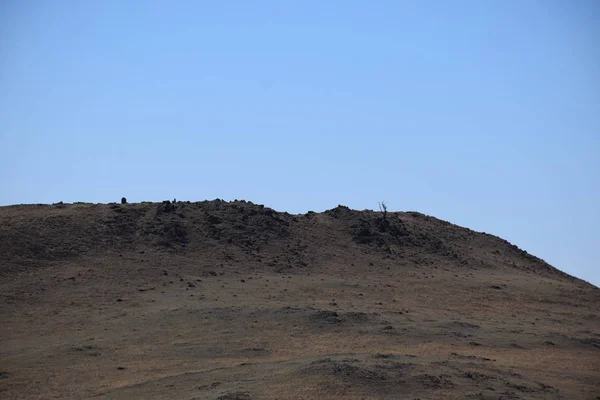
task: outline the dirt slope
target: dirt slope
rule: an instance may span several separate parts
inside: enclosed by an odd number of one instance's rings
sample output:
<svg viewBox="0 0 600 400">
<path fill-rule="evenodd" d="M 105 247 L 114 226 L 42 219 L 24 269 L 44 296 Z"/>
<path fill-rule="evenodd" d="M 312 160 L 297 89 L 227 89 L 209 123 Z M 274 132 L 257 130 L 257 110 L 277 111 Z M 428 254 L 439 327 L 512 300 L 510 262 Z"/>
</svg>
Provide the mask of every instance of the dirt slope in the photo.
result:
<svg viewBox="0 0 600 400">
<path fill-rule="evenodd" d="M 0 207 L 0 398 L 5 399 L 337 399 L 598 399 L 600 395 L 600 289 L 560 271 L 500 238 L 466 229 L 417 213 L 380 213 L 350 210 L 342 205 L 322 213 L 292 215 L 243 201 L 227 202 L 218 200 L 194 203 L 88 204 L 31 205 Z"/>
</svg>

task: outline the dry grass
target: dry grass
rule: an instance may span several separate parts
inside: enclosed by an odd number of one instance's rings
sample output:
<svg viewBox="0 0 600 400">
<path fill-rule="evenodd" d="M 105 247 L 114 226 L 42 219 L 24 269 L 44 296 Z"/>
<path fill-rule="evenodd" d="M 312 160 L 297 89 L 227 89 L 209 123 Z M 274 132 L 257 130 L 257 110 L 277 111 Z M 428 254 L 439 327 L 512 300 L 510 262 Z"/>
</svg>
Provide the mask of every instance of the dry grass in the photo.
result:
<svg viewBox="0 0 600 400">
<path fill-rule="evenodd" d="M 600 337 L 599 289 L 547 269 L 543 263 L 525 257 L 504 242 L 411 214 L 400 215 L 408 227 L 432 242 L 391 246 L 392 255 L 382 247 L 356 244 L 352 238 L 354 220 L 368 214 L 297 216 L 282 216 L 287 233 L 265 239 L 255 232 L 239 233 L 228 225 L 218 228 L 242 244 L 241 236 L 254 240 L 252 247 L 230 246 L 224 233 L 214 239 L 205 219 L 205 211 L 233 225 L 236 221 L 225 204 L 183 207 L 184 217 L 172 216 L 189 224 L 187 247 L 164 248 L 143 236 L 149 224 L 168 224 L 170 216 L 160 215 L 161 223 L 154 220 L 152 205 L 126 205 L 140 216 L 130 220 L 138 230 L 134 243 L 118 244 L 111 235 L 128 236 L 112 228 L 122 216 L 105 206 L 70 205 L 60 209 L 39 207 L 0 209 L 0 216 L 6 222 L 0 231 L 0 253 L 4 251 L 0 285 L 0 399 L 90 398 L 109 399 L 212 399 L 237 393 L 253 399 L 380 399 L 385 398 L 460 399 L 480 393 L 486 399 L 498 399 L 509 394 L 531 399 L 594 399 L 599 395 L 600 349 L 594 345 Z M 46 260 L 49 252 L 36 253 L 31 241 L 54 246 L 86 247 L 90 250 Z M 70 218 L 67 222 L 36 229 L 36 223 L 60 216 Z M 457 259 L 442 254 L 448 247 L 466 255 Z M 494 264 L 495 251 L 501 251 L 502 261 Z M 444 247 L 438 252 L 436 238 L 443 238 Z M 270 230 L 272 222 L 256 220 Z M 521 266 L 507 268 L 505 259 Z M 4 244 L 23 247 L 11 251 Z"/>
</svg>

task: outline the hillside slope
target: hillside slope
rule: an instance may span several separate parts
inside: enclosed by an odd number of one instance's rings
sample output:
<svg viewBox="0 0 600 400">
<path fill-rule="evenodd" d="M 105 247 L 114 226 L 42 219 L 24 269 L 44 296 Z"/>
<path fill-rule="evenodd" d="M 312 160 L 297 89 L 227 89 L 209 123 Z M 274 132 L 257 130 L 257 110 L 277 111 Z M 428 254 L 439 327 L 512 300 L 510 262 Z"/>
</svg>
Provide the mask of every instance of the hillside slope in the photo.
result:
<svg viewBox="0 0 600 400">
<path fill-rule="evenodd" d="M 61 398 L 286 399 L 290 398 L 423 399 L 596 399 L 600 394 L 600 342 L 600 289 L 566 274 L 500 238 L 466 229 L 419 213 L 381 213 L 353 210 L 340 206 L 322 213 L 292 215 L 243 201 L 226 202 L 218 200 L 193 203 L 89 204 L 28 205 L 0 207 L 0 398 Z"/>
</svg>

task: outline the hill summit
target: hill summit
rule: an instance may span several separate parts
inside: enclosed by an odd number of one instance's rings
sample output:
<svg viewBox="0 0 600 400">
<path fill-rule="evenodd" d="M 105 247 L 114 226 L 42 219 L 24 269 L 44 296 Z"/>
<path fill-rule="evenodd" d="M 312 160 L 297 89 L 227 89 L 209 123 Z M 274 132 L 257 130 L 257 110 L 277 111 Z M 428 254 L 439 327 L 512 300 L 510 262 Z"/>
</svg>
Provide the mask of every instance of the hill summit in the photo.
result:
<svg viewBox="0 0 600 400">
<path fill-rule="evenodd" d="M 600 395 L 597 364 L 600 359 L 600 289 L 558 270 L 542 260 L 493 235 L 473 231 L 417 212 L 391 212 L 357 211 L 341 205 L 321 213 L 288 214 L 246 201 L 174 201 L 128 204 L 56 204 L 0 207 L 0 316 L 0 398 L 50 398 L 306 399 L 311 398 L 420 399 L 538 399 L 595 398 Z"/>
</svg>

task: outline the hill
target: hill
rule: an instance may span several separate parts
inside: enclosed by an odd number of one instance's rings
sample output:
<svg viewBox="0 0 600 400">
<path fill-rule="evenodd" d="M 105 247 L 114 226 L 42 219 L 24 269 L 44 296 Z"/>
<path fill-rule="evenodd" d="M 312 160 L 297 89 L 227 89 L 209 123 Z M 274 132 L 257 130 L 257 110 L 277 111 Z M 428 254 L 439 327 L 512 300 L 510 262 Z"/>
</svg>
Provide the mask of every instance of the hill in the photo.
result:
<svg viewBox="0 0 600 400">
<path fill-rule="evenodd" d="M 570 276 L 498 237 L 473 231 L 416 212 L 386 213 L 352 210 L 342 205 L 322 213 L 291 215 L 246 201 L 216 201 L 125 204 L 61 204 L 0 207 L 0 399 L 84 398 L 115 399 L 307 399 L 311 398 L 386 399 L 597 399 L 600 394 L 600 345 L 599 288 Z"/>
</svg>

